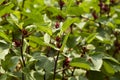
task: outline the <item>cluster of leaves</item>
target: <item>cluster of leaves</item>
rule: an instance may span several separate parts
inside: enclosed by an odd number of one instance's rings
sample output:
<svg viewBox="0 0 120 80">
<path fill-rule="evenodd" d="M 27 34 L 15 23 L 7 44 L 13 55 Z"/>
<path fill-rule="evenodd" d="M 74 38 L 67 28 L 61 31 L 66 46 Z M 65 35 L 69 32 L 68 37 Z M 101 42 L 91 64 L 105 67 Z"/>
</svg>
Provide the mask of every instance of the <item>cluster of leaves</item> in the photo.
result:
<svg viewBox="0 0 120 80">
<path fill-rule="evenodd" d="M 0 80 L 120 80 L 120 23 L 120 0 L 0 0 Z"/>
</svg>

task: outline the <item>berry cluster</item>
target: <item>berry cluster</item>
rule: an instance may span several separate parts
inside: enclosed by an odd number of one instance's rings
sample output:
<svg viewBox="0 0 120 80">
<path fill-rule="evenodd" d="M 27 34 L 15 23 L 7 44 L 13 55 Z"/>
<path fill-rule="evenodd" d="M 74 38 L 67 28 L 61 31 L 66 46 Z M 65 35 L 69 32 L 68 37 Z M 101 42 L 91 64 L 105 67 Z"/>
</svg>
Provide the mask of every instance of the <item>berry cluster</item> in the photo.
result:
<svg viewBox="0 0 120 80">
<path fill-rule="evenodd" d="M 69 67 L 69 65 L 70 61 L 71 61 L 69 57 L 66 57 L 63 63 L 64 66 Z"/>
<path fill-rule="evenodd" d="M 110 6 L 104 2 L 105 1 L 100 0 L 99 6 L 101 11 L 101 13 L 109 13 L 110 9 Z"/>
<path fill-rule="evenodd" d="M 58 35 L 55 40 L 56 40 L 57 43 L 56 44 L 57 47 L 60 48 L 61 48 L 61 42 L 60 44 L 61 39 Z"/>
</svg>

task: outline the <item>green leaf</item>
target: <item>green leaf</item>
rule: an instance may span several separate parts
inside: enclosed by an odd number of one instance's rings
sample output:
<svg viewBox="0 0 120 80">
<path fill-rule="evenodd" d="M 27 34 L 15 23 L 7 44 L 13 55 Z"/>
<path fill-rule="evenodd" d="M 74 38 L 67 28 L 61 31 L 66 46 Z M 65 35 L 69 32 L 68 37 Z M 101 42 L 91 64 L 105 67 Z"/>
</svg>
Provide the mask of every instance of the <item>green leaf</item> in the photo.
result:
<svg viewBox="0 0 120 80">
<path fill-rule="evenodd" d="M 104 80 L 104 74 L 98 71 L 88 71 L 87 74 L 88 72 L 87 76 L 89 80 Z M 96 75 L 98 76 L 95 76 Z"/>
<path fill-rule="evenodd" d="M 44 68 L 46 70 L 44 71 L 50 72 L 54 67 L 54 63 L 50 60 L 51 59 L 44 56 L 40 56 L 40 57 L 37 63 L 36 64 L 36 69 L 38 70 Z"/>
<path fill-rule="evenodd" d="M 84 0 L 80 5 L 80 7 L 82 7 L 84 11 L 88 13 L 89 11 L 90 13 L 90 8 L 94 8 L 98 13 L 100 9 L 99 8 L 98 4 L 98 0 Z"/>
<path fill-rule="evenodd" d="M 17 56 L 10 57 L 6 56 L 8 57 L 4 60 L 6 61 L 2 61 L 2 67 L 6 70 L 14 71 L 14 69 L 15 69 L 17 64 L 18 64 L 20 58 Z"/>
<path fill-rule="evenodd" d="M 0 80 L 7 80 L 7 76 L 8 75 L 4 74 L 0 76 Z"/>
<path fill-rule="evenodd" d="M 8 35 L 7 36 L 4 32 L 0 31 L 0 37 L 1 37 L 6 40 L 6 41 L 11 42 Z"/>
<path fill-rule="evenodd" d="M 91 60 L 93 65 L 91 68 L 91 70 L 100 71 L 101 68 L 103 63 L 102 56 L 101 54 L 96 54 L 91 56 Z"/>
<path fill-rule="evenodd" d="M 30 36 L 29 39 L 31 41 L 36 43 L 40 45 L 44 45 L 45 47 L 45 44 L 43 40 L 44 39 L 42 39 L 39 37 L 34 36 Z"/>
<path fill-rule="evenodd" d="M 42 26 L 38 24 L 36 24 L 37 26 L 37 30 L 45 32 L 49 34 L 50 35 L 52 35 L 52 29 L 50 27 L 46 26 Z"/>
<path fill-rule="evenodd" d="M 4 0 L 0 0 L 0 4 L 3 3 Z"/>
<path fill-rule="evenodd" d="M 66 44 L 70 33 L 68 33 L 65 37 L 63 41 L 62 45 L 60 49 L 60 51 L 64 51 L 63 50 Z"/>
<path fill-rule="evenodd" d="M 86 39 L 87 44 L 88 43 L 91 43 L 96 37 L 97 33 L 93 33 L 89 35 Z"/>
<path fill-rule="evenodd" d="M 83 29 L 87 22 L 81 22 L 79 23 L 74 25 L 78 25 L 77 26 L 79 29 Z"/>
<path fill-rule="evenodd" d="M 73 48 L 77 45 L 78 41 L 77 40 L 77 36 L 73 35 L 69 35 L 68 39 L 66 45 L 67 43 L 67 47 L 72 48 Z"/>
<path fill-rule="evenodd" d="M 88 70 L 90 70 L 90 63 L 85 60 L 87 59 L 81 58 L 74 58 L 70 63 L 71 66 L 76 67 L 82 68 Z"/>
<path fill-rule="evenodd" d="M 107 26 L 108 26 L 113 29 L 117 28 L 116 27 L 113 23 L 109 22 L 107 22 Z"/>
<path fill-rule="evenodd" d="M 84 13 L 83 9 L 80 7 L 70 7 L 68 10 L 68 14 L 73 15 L 75 15 L 79 17 L 82 13 Z"/>
<path fill-rule="evenodd" d="M 49 43 L 50 41 L 50 35 L 48 35 L 47 32 L 44 36 L 44 42 Z"/>
<path fill-rule="evenodd" d="M 6 42 L 0 42 L 0 59 L 3 59 L 4 60 L 6 55 L 8 54 L 9 50 L 9 44 L 8 46 Z"/>
<path fill-rule="evenodd" d="M 35 80 L 44 80 L 43 77 L 44 73 L 43 75 L 43 71 L 39 72 L 41 71 L 37 71 L 33 73 Z"/>
<path fill-rule="evenodd" d="M 41 7 L 37 9 L 36 8 L 32 8 L 32 12 L 30 9 L 30 12 L 23 12 L 23 15 L 29 17 L 27 19 L 31 20 L 33 24 L 34 23 L 40 23 L 44 22 L 43 17 L 41 13 L 41 9 L 45 7 Z"/>
<path fill-rule="evenodd" d="M 114 23 L 119 25 L 120 23 L 120 19 L 114 19 Z"/>
<path fill-rule="evenodd" d="M 39 37 L 34 36 L 30 36 L 28 39 L 33 42 L 38 44 L 39 45 L 46 46 L 50 46 L 50 47 L 55 49 L 58 50 L 60 50 L 53 45 L 48 43 L 43 42 L 45 41 Z"/>
<path fill-rule="evenodd" d="M 72 24 L 80 20 L 77 18 L 68 18 L 63 24 L 62 28 L 60 32 L 61 33 L 67 30 L 70 26 Z"/>
<path fill-rule="evenodd" d="M 2 6 L 0 6 L 0 16 L 2 16 L 7 13 L 9 13 L 13 10 L 10 9 L 14 7 L 14 4 L 10 3 L 9 4 Z"/>
<path fill-rule="evenodd" d="M 103 64 L 103 68 L 106 74 L 107 73 L 109 75 L 114 75 L 115 71 L 113 68 L 112 66 L 111 68 L 111 66 L 108 62 L 104 61 Z"/>
<path fill-rule="evenodd" d="M 108 55 L 107 55 L 103 57 L 103 59 L 111 61 L 115 63 L 120 64 L 120 62 L 114 58 Z"/>
<path fill-rule="evenodd" d="M 5 56 L 8 54 L 9 50 L 10 49 L 3 49 L 2 51 L 0 47 L 0 59 L 5 59 Z"/>
</svg>

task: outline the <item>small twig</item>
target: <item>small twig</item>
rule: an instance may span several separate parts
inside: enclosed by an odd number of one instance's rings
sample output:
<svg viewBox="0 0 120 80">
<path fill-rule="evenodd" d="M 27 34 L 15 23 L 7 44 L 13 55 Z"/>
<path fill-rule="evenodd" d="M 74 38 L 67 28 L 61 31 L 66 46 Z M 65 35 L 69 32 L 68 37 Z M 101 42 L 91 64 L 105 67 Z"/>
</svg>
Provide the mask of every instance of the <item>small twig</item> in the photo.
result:
<svg viewBox="0 0 120 80">
<path fill-rule="evenodd" d="M 54 71 L 53 80 L 55 80 L 56 75 L 57 63 L 59 56 L 59 51 L 57 51 L 57 56 L 55 60 Z"/>
<path fill-rule="evenodd" d="M 23 53 L 23 43 L 24 37 L 22 35 L 21 44 L 20 50 L 21 52 L 21 56 L 23 65 L 22 69 L 24 67 L 26 67 L 26 66 Z M 25 76 L 23 72 L 22 75 L 22 80 L 25 80 Z"/>
<path fill-rule="evenodd" d="M 62 76 L 62 80 L 64 80 L 65 74 L 65 70 L 68 68 L 65 69 L 64 61 L 63 60 L 63 65 Z"/>
<path fill-rule="evenodd" d="M 74 73 L 76 68 L 74 66 L 71 76 L 74 76 Z"/>
<path fill-rule="evenodd" d="M 23 0 L 22 7 L 23 9 L 24 7 L 25 0 Z"/>
<path fill-rule="evenodd" d="M 45 74 L 44 72 L 44 80 L 46 80 L 46 71 L 44 69 Z"/>
<path fill-rule="evenodd" d="M 70 32 L 72 35 L 73 31 L 73 24 L 71 24 L 70 27 Z"/>
</svg>

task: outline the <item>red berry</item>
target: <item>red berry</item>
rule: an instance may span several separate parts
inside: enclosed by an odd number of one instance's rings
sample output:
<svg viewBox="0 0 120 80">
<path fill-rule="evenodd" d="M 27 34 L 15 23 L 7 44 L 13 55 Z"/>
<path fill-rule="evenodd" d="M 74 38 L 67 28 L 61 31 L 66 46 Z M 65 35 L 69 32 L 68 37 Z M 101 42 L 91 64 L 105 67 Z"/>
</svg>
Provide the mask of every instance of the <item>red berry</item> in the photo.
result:
<svg viewBox="0 0 120 80">
<path fill-rule="evenodd" d="M 57 42 L 56 46 L 59 48 L 61 48 L 62 45 L 58 42 Z"/>
<path fill-rule="evenodd" d="M 61 23 L 57 22 L 55 24 L 55 28 L 59 28 L 60 24 Z"/>
<path fill-rule="evenodd" d="M 79 1 L 77 0 L 76 3 L 78 5 L 83 1 Z"/>
<path fill-rule="evenodd" d="M 63 7 L 65 3 L 61 0 L 59 2 L 59 6 L 62 7 Z"/>
<path fill-rule="evenodd" d="M 95 21 L 98 17 L 95 11 L 94 12 L 93 10 L 92 15 L 94 18 Z"/>
<path fill-rule="evenodd" d="M 58 35 L 56 38 L 57 43 L 58 41 L 59 43 L 61 39 Z"/>
<path fill-rule="evenodd" d="M 65 19 L 60 15 L 59 15 L 55 17 L 57 18 L 57 20 L 61 21 Z"/>
<path fill-rule="evenodd" d="M 6 4 L 8 1 L 3 1 L 2 5 Z"/>
<path fill-rule="evenodd" d="M 70 58 L 67 57 L 65 60 L 65 62 L 69 63 L 70 62 Z"/>
<path fill-rule="evenodd" d="M 22 31 L 23 36 L 27 36 L 28 35 L 28 31 L 24 29 L 20 30 Z"/>
<path fill-rule="evenodd" d="M 102 9 L 106 12 L 108 12 L 110 10 L 109 5 L 106 4 L 102 6 Z"/>
<path fill-rule="evenodd" d="M 101 9 L 103 5 L 103 2 L 100 2 L 98 6 L 100 6 Z"/>
<path fill-rule="evenodd" d="M 15 47 L 20 47 L 21 45 L 21 41 L 19 40 L 13 40 Z"/>
<path fill-rule="evenodd" d="M 66 57 L 65 61 L 64 59 L 64 64 L 67 68 L 69 65 L 70 61 L 71 61 L 69 57 Z"/>
<path fill-rule="evenodd" d="M 110 1 L 113 5 L 115 2 L 115 0 L 110 0 Z"/>
</svg>

